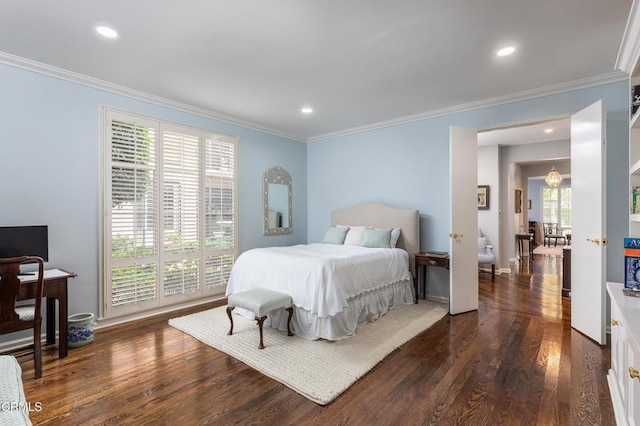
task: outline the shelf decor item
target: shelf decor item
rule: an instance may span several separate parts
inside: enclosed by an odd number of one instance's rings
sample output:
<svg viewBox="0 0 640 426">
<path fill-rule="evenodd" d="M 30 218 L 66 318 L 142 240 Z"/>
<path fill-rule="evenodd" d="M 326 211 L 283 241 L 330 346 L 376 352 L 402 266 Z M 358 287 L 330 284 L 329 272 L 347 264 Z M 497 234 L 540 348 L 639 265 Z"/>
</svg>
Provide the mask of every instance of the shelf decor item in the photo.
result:
<svg viewBox="0 0 640 426">
<path fill-rule="evenodd" d="M 635 291 L 640 291 L 640 238 L 624 238 L 624 260 L 625 270 L 624 287 L 627 289 L 631 289 Z"/>
</svg>

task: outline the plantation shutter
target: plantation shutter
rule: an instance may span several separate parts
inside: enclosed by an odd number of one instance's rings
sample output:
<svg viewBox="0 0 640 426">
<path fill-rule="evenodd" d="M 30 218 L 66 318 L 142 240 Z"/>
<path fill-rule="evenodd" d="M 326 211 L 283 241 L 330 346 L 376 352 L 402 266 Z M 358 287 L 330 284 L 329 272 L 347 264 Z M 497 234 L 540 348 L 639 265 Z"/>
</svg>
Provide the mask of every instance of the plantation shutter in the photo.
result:
<svg viewBox="0 0 640 426">
<path fill-rule="evenodd" d="M 200 135 L 173 131 L 163 131 L 163 247 L 164 251 L 163 274 L 163 295 L 167 297 L 197 292 L 199 288 L 200 254 L 200 234 L 199 230 L 200 220 Z"/>
<path fill-rule="evenodd" d="M 215 291 L 225 287 L 234 261 L 236 224 L 235 201 L 235 140 L 229 137 L 208 135 L 205 141 L 205 223 L 206 263 L 205 284 L 207 289 Z"/>
<path fill-rule="evenodd" d="M 110 278 L 112 285 L 108 294 L 111 307 L 119 307 L 157 300 L 158 211 L 157 207 L 156 130 L 152 125 L 132 120 L 125 121 L 111 117 L 109 121 L 109 131 L 111 150 L 111 162 L 110 173 L 111 177 L 110 206 L 110 233 L 107 245 L 111 257 Z"/>
<path fill-rule="evenodd" d="M 103 317 L 112 318 L 206 297 L 223 295 L 237 252 L 237 186 L 236 163 L 237 138 L 105 109 L 103 125 L 104 134 L 103 201 L 104 206 L 103 225 L 105 246 L 103 260 Z"/>
</svg>

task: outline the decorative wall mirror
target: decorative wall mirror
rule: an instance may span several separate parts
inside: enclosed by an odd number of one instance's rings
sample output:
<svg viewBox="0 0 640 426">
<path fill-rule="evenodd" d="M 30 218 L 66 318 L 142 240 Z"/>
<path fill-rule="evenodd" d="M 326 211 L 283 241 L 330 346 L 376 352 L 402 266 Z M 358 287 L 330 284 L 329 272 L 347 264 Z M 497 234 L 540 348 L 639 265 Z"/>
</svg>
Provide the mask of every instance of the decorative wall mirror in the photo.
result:
<svg viewBox="0 0 640 426">
<path fill-rule="evenodd" d="M 264 217 L 264 235 L 287 234 L 292 232 L 292 179 L 290 174 L 283 168 L 279 166 L 275 166 L 265 171 L 263 177 L 263 195 Z"/>
</svg>

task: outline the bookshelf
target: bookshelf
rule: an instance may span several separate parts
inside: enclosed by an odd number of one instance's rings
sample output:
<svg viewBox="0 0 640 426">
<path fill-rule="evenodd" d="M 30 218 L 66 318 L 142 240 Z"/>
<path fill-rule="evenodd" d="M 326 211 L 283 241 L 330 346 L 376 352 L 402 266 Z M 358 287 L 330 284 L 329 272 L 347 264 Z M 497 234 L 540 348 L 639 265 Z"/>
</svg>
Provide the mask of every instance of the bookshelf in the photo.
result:
<svg viewBox="0 0 640 426">
<path fill-rule="evenodd" d="M 640 322 L 640 299 L 623 295 L 623 283 L 607 283 L 607 290 L 610 296 L 611 306 L 611 367 L 607 376 L 617 424 L 640 424 L 640 404 L 635 403 L 640 400 L 640 343 L 638 329 Z M 640 214 L 633 212 L 633 187 L 640 187 L 640 108 L 631 116 L 633 109 L 632 105 L 636 92 L 633 88 L 640 87 L 640 0 L 634 0 L 616 62 L 616 67 L 629 75 L 629 176 L 628 196 L 629 202 L 629 237 L 640 238 Z M 640 96 L 640 89 L 636 91 Z"/>
</svg>

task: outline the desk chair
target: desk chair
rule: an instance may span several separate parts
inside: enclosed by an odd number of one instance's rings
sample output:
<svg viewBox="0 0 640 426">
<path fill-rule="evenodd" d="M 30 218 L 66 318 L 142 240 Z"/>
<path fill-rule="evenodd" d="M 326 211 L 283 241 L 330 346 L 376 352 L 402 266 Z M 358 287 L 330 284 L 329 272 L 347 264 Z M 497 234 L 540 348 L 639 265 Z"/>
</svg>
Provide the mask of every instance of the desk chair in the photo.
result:
<svg viewBox="0 0 640 426">
<path fill-rule="evenodd" d="M 44 285 L 44 261 L 41 257 L 23 256 L 22 257 L 6 258 L 0 259 L 0 334 L 6 334 L 24 330 L 33 329 L 33 346 L 35 369 L 35 377 L 39 379 L 42 375 L 41 332 L 42 315 L 41 309 Z M 33 304 L 16 306 L 20 285 L 20 264 L 38 262 L 38 272 L 36 297 Z"/>
</svg>

